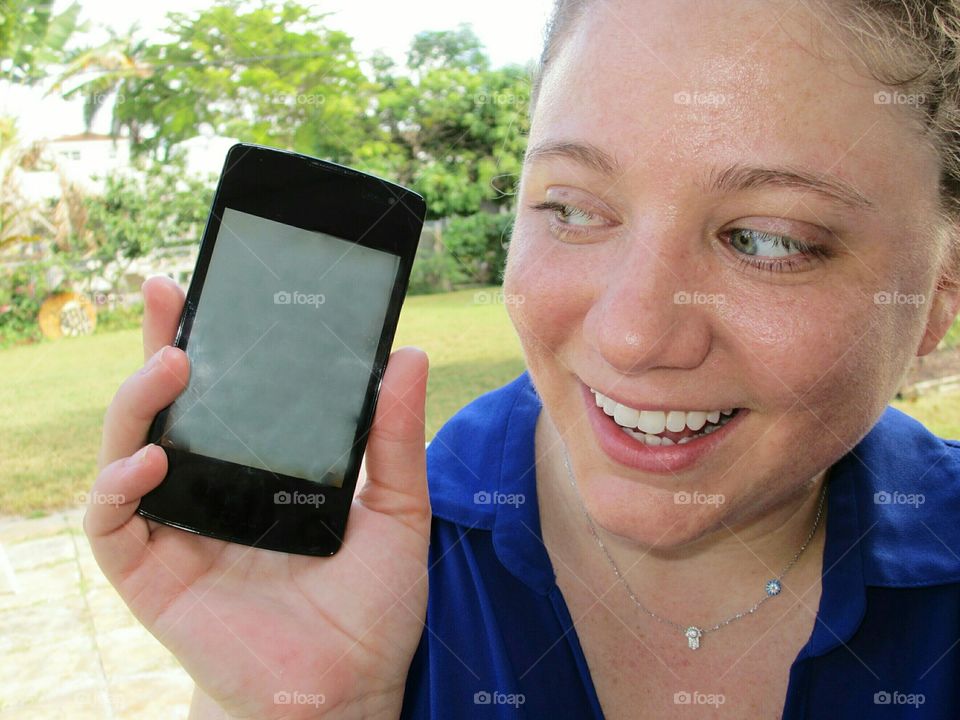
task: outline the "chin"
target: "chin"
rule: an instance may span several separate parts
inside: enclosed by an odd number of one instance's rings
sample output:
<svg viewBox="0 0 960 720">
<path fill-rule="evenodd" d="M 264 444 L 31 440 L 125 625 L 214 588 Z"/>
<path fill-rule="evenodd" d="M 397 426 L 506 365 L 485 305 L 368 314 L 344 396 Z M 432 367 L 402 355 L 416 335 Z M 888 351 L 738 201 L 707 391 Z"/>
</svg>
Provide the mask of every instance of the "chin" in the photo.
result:
<svg viewBox="0 0 960 720">
<path fill-rule="evenodd" d="M 596 524 L 605 531 L 642 546 L 667 550 L 687 545 L 732 522 L 729 498 L 719 494 L 687 491 L 672 491 L 640 484 L 635 480 L 600 473 L 580 482 L 580 491 L 588 511 Z"/>
</svg>

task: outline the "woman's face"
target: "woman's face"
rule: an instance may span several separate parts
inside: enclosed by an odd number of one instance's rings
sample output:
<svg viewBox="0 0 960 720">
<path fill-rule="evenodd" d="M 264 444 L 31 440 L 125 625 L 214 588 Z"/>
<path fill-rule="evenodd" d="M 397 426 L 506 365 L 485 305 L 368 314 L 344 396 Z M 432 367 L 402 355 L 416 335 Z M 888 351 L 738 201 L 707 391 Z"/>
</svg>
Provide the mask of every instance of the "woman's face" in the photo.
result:
<svg viewBox="0 0 960 720">
<path fill-rule="evenodd" d="M 911 124 L 910 98 L 874 95 L 885 89 L 852 64 L 839 37 L 808 12 L 767 1 L 646 3 L 604 1 L 593 3 L 554 58 L 544 79 L 532 124 L 504 285 L 507 306 L 549 417 L 564 439 L 588 509 L 605 529 L 647 544 L 677 546 L 781 503 L 843 454 L 867 432 L 893 395 L 913 355 L 933 349 L 938 338 L 925 334 L 938 268 L 934 239 L 925 235 L 936 199 L 937 157 L 923 146 Z M 653 447 L 634 439 L 597 408 L 590 388 L 621 402 L 621 419 L 630 424 L 633 410 L 709 411 L 743 407 L 724 430 L 682 445 Z"/>
</svg>

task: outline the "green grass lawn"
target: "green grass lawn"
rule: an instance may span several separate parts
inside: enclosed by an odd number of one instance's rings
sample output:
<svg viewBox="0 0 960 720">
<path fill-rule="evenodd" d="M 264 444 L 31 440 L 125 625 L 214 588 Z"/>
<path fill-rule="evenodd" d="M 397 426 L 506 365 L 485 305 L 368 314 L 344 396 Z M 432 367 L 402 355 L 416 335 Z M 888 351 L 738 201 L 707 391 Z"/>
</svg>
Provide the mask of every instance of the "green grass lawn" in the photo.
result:
<svg viewBox="0 0 960 720">
<path fill-rule="evenodd" d="M 127 330 L 0 351 L 0 514 L 31 515 L 78 504 L 78 497 L 92 484 L 104 410 L 123 379 L 143 363 L 139 330 Z M 483 392 L 507 383 L 524 369 L 520 347 L 503 305 L 495 302 L 477 302 L 475 289 L 446 294 L 409 297 L 405 303 L 394 347 L 416 345 L 428 352 L 431 362 L 427 411 L 427 433 L 428 439 L 458 409 Z M 960 439 L 960 393 L 894 405 L 921 420 L 937 435 Z M 492 298 L 492 291 L 484 291 L 486 299 Z"/>
</svg>

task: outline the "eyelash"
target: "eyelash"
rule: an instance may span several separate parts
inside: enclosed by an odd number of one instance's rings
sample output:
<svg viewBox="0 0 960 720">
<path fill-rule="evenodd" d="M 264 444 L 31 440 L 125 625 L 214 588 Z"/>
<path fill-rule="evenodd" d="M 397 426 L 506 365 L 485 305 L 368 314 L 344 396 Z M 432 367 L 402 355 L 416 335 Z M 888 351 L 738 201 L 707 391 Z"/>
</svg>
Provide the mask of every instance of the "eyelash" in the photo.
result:
<svg viewBox="0 0 960 720">
<path fill-rule="evenodd" d="M 777 235 L 747 228 L 733 228 L 722 234 L 726 235 L 735 232 L 751 232 L 774 239 L 774 245 L 785 247 L 788 243 L 810 262 L 832 258 L 835 252 L 826 247 L 814 245 L 786 236 Z M 792 272 L 801 269 L 805 261 L 796 259 L 778 259 L 767 262 L 751 260 L 749 255 L 737 252 L 734 257 L 738 265 L 771 273 Z M 556 214 L 569 216 L 574 214 L 593 218 L 593 214 L 568 204 L 554 201 L 545 201 L 529 206 L 534 211 L 549 211 L 555 213 L 553 220 L 557 219 Z M 558 222 L 553 228 L 560 237 L 578 235 L 586 231 L 582 229 L 576 229 Z"/>
</svg>

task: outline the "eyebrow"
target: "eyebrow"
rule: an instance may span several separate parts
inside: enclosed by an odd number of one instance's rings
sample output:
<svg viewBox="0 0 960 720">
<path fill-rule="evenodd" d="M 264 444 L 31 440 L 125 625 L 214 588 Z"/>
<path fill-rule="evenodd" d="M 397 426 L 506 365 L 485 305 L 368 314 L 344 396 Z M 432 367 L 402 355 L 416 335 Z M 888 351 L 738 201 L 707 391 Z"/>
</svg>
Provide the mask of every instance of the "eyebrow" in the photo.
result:
<svg viewBox="0 0 960 720">
<path fill-rule="evenodd" d="M 764 167 L 735 163 L 724 168 L 713 168 L 707 175 L 707 180 L 698 184 L 702 191 L 709 193 L 730 193 L 765 187 L 785 187 L 813 192 L 855 210 L 877 210 L 876 204 L 847 182 L 835 176 L 792 166 Z M 623 166 L 613 155 L 590 143 L 570 141 L 546 141 L 527 150 L 525 161 L 530 163 L 549 158 L 555 158 L 571 160 L 603 175 L 612 178 L 623 174 Z"/>
<path fill-rule="evenodd" d="M 610 177 L 622 174 L 622 166 L 613 156 L 600 148 L 590 143 L 567 141 L 546 141 L 528 149 L 525 156 L 525 162 L 531 163 L 544 159 L 568 159 Z"/>
</svg>

